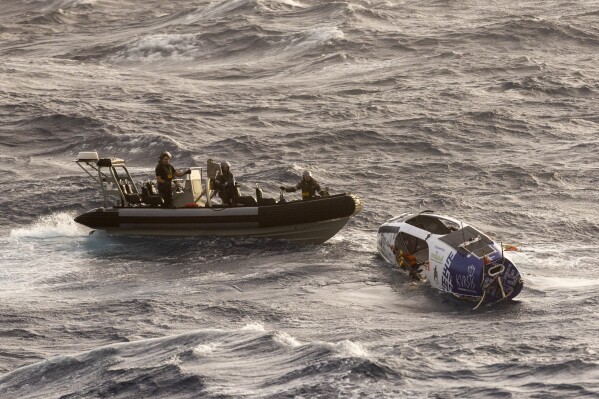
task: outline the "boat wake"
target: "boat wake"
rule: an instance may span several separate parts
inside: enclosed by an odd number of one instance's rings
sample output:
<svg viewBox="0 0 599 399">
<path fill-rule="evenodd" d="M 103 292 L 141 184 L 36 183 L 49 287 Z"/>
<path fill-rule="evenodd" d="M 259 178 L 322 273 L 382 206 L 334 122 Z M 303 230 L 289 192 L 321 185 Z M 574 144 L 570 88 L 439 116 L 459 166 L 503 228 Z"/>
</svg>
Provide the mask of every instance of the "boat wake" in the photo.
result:
<svg viewBox="0 0 599 399">
<path fill-rule="evenodd" d="M 89 229 L 77 224 L 74 220 L 75 212 L 60 212 L 39 217 L 37 221 L 27 227 L 15 228 L 10 231 L 9 236 L 13 238 L 24 238 L 45 239 L 63 237 L 80 237 L 89 234 Z"/>
</svg>

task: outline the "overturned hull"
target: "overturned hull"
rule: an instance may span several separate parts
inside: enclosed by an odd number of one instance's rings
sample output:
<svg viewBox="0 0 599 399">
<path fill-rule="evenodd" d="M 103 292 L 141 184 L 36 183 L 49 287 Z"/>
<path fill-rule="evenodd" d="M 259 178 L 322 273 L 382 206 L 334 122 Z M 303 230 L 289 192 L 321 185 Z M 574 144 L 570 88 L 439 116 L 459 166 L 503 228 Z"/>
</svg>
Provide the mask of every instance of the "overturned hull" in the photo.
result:
<svg viewBox="0 0 599 399">
<path fill-rule="evenodd" d="M 362 210 L 362 204 L 358 197 L 347 194 L 333 196 L 306 201 L 298 201 L 266 206 L 194 208 L 165 209 L 161 208 L 138 207 L 100 208 L 89 211 L 76 217 L 75 221 L 88 227 L 106 231 L 111 234 L 146 235 L 212 236 L 233 237 L 260 237 L 314 243 L 323 243 L 333 236 L 346 224 L 350 217 Z"/>
<path fill-rule="evenodd" d="M 523 287 L 522 277 L 513 262 L 507 258 L 502 247 L 480 231 L 456 219 L 427 212 L 416 214 L 404 214 L 387 222 L 380 227 L 378 233 L 378 251 L 390 263 L 408 272 L 413 279 L 429 283 L 432 287 L 464 299 L 478 302 L 477 306 L 484 303 L 493 303 L 514 298 L 519 294 Z"/>
</svg>

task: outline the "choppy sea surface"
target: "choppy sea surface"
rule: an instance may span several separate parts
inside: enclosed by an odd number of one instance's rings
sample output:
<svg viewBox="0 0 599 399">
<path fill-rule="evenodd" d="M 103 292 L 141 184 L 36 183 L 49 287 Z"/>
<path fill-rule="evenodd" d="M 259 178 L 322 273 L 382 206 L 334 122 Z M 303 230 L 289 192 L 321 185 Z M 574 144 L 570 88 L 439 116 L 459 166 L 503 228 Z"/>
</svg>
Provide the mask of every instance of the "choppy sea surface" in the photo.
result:
<svg viewBox="0 0 599 399">
<path fill-rule="evenodd" d="M 578 0 L 519 1 L 239 0 L 2 0 L 0 10 L 0 311 L 0 398 L 197 398 L 363 398 L 568 398 L 599 397 L 599 156 L 599 2 Z M 102 204 L 95 186 L 73 161 L 79 150 L 125 158 L 139 181 L 151 178 L 158 155 L 168 149 L 176 167 L 203 166 L 208 158 L 229 161 L 246 194 L 259 182 L 267 195 L 276 196 L 278 185 L 295 183 L 306 167 L 333 192 L 354 192 L 362 198 L 365 209 L 328 243 L 316 246 L 271 241 L 204 238 L 120 238 L 90 231 L 74 223 L 73 216 Z M 463 219 L 502 241 L 520 246 L 513 258 L 524 277 L 525 288 L 514 302 L 479 309 L 417 284 L 376 256 L 376 229 L 393 214 L 427 209 Z"/>
</svg>

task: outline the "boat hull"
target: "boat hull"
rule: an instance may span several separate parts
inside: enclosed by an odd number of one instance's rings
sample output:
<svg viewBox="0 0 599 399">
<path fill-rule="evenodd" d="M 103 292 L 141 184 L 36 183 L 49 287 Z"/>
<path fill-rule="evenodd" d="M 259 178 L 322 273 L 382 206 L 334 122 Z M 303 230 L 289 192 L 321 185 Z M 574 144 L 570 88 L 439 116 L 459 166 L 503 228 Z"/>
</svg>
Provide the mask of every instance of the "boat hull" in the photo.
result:
<svg viewBox="0 0 599 399">
<path fill-rule="evenodd" d="M 434 288 L 467 300 L 490 304 L 515 298 L 523 288 L 522 276 L 512 261 L 508 259 L 501 246 L 483 233 L 456 219 L 429 213 L 419 214 L 404 214 L 385 223 L 378 229 L 378 251 L 385 260 L 402 270 L 407 271 L 413 279 L 428 283 Z"/>
<path fill-rule="evenodd" d="M 75 221 L 88 227 L 105 231 L 111 234 L 129 235 L 253 237 L 280 239 L 313 243 L 322 243 L 336 234 L 347 222 L 351 216 L 361 211 L 362 206 L 359 198 L 352 195 L 341 195 L 332 197 L 267 206 L 220 208 L 187 208 L 171 209 L 136 207 L 106 209 L 101 207 L 78 216 Z"/>
</svg>

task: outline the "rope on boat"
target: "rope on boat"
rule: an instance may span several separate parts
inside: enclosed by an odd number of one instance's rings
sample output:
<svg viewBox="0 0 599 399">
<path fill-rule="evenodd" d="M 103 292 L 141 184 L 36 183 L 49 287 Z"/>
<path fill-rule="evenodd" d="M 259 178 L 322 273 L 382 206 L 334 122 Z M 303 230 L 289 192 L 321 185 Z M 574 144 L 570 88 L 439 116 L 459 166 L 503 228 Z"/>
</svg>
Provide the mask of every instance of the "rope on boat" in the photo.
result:
<svg viewBox="0 0 599 399">
<path fill-rule="evenodd" d="M 484 301 L 486 297 L 487 293 L 496 282 L 501 292 L 502 296 L 501 300 L 505 299 L 508 296 L 505 291 L 501 277 L 506 267 L 502 264 L 500 265 L 496 265 L 488 269 L 487 272 L 488 276 L 493 279 L 483 287 L 483 295 L 481 299 L 473 310 L 476 310 Z"/>
</svg>

